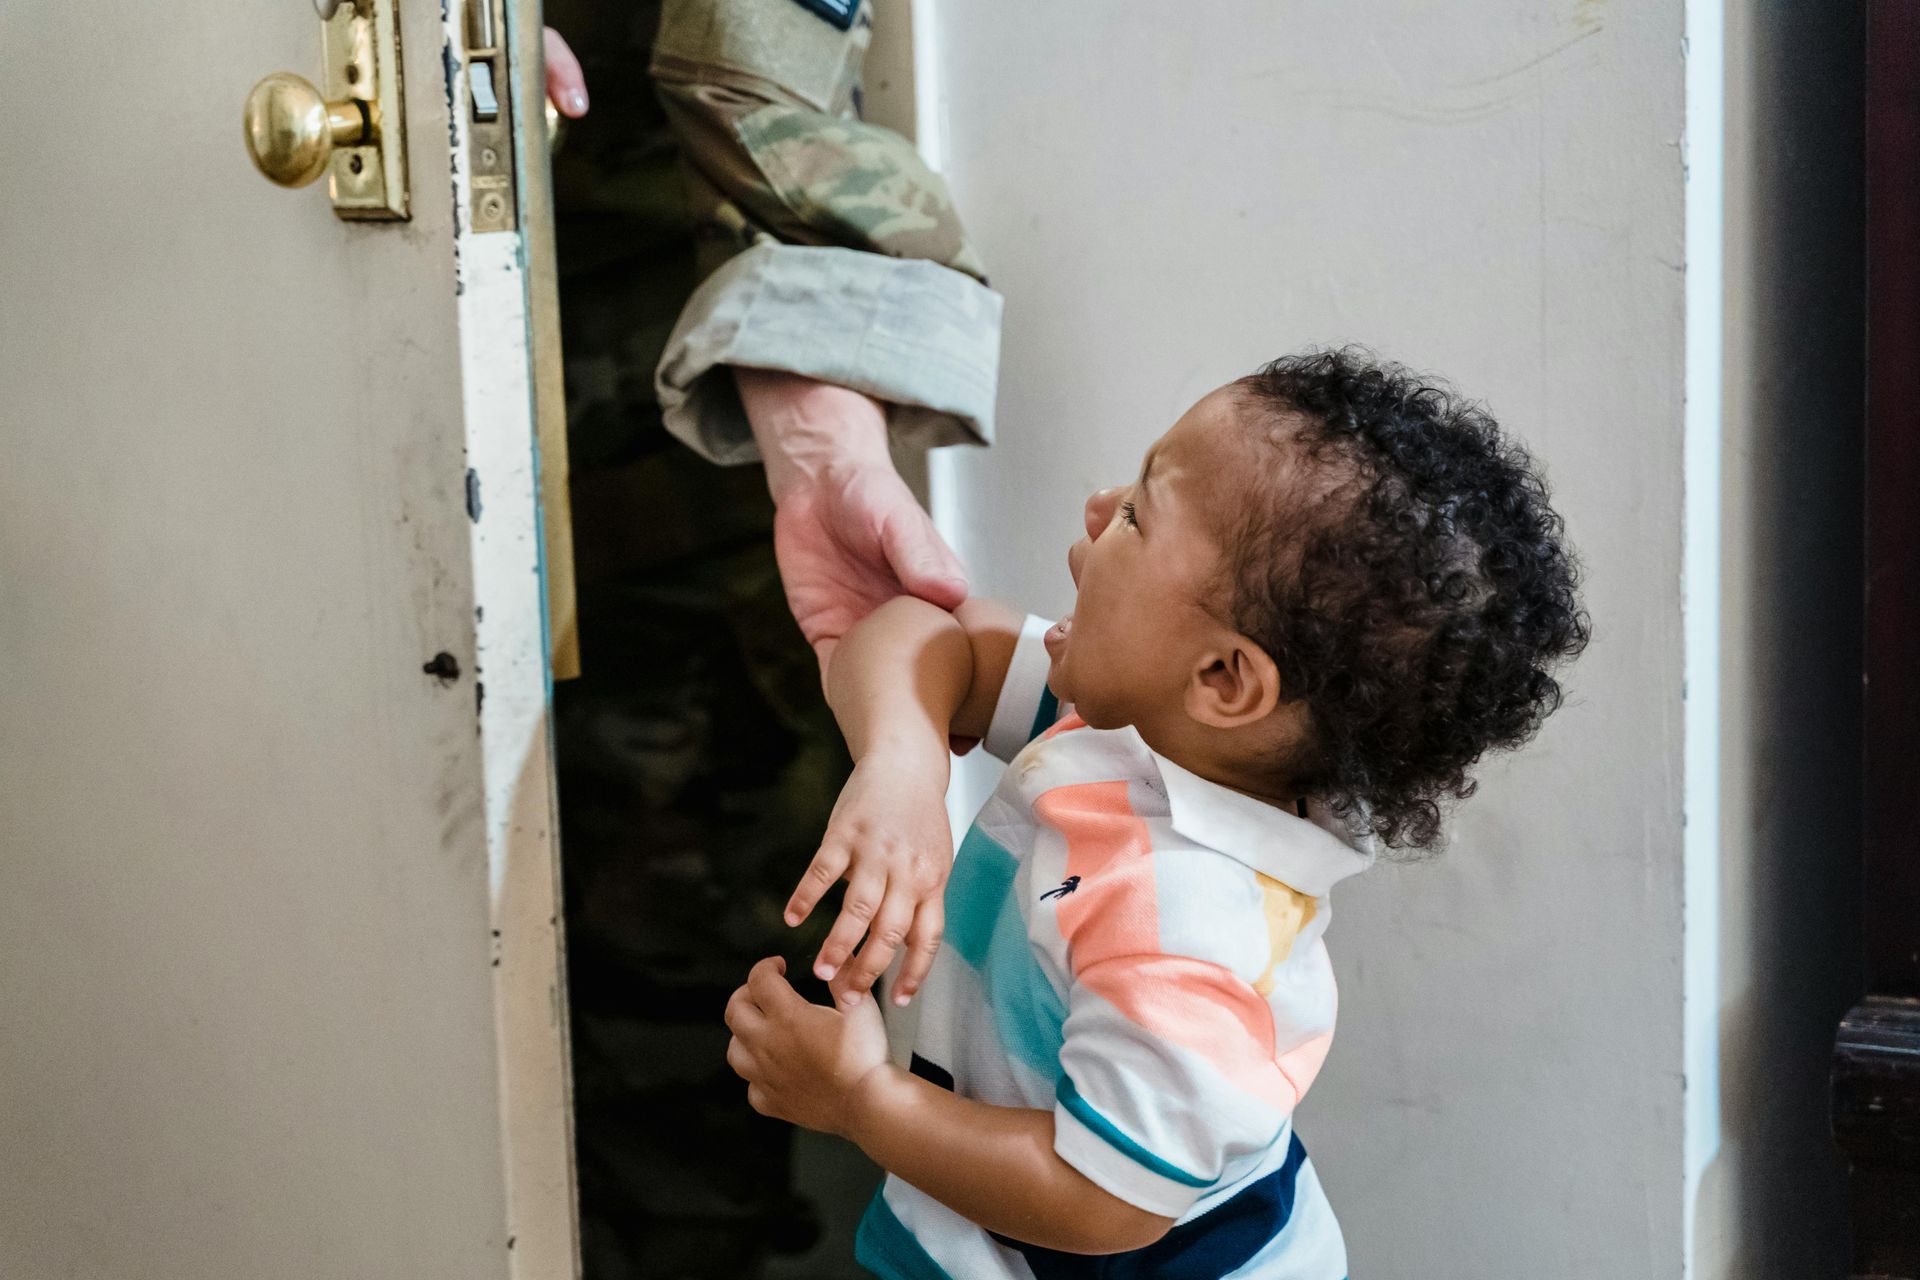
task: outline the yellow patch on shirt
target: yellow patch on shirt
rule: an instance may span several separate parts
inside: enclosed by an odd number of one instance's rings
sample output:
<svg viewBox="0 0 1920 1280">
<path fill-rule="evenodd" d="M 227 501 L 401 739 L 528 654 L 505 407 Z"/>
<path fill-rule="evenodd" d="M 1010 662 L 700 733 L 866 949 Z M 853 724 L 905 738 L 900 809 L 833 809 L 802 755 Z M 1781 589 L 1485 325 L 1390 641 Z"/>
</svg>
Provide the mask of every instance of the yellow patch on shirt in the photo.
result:
<svg viewBox="0 0 1920 1280">
<path fill-rule="evenodd" d="M 1317 907 L 1316 900 L 1264 874 L 1255 873 L 1261 889 L 1270 950 L 1269 967 L 1253 985 L 1256 992 L 1263 997 L 1268 996 L 1275 985 L 1274 972 L 1288 959 L 1295 939 L 1314 918 Z"/>
</svg>

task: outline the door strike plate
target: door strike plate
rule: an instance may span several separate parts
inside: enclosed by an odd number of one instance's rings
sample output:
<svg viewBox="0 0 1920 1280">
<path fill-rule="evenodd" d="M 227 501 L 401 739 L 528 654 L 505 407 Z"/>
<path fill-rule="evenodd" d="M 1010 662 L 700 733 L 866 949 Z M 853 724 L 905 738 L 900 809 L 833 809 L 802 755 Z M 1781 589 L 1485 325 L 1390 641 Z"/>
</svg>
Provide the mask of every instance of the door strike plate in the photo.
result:
<svg viewBox="0 0 1920 1280">
<path fill-rule="evenodd" d="M 496 0 L 466 0 L 465 18 L 466 50 L 466 95 L 471 190 L 470 225 L 475 234 L 516 230 L 517 226 L 517 201 L 509 44 Z"/>
</svg>

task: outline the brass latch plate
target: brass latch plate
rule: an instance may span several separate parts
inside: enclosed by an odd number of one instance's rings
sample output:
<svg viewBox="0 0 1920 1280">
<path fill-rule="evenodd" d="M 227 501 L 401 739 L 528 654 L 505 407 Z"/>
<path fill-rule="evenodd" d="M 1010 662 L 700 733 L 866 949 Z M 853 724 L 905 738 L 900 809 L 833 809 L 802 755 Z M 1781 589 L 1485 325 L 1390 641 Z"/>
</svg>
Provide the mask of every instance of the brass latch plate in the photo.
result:
<svg viewBox="0 0 1920 1280">
<path fill-rule="evenodd" d="M 367 145 L 336 147 L 328 168 L 329 192 L 338 217 L 356 220 L 396 220 L 409 218 L 409 202 L 398 0 L 359 0 L 341 5 L 332 18 L 324 20 L 325 80 L 321 90 L 330 103 L 353 97 L 365 103 L 378 125 L 378 141 Z"/>
</svg>

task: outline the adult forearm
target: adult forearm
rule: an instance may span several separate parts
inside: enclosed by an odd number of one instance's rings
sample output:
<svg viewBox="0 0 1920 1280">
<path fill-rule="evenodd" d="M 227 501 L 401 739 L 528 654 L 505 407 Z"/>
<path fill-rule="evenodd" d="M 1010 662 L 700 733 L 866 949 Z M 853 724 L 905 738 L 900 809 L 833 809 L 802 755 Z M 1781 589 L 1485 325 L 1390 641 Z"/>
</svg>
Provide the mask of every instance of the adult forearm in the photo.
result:
<svg viewBox="0 0 1920 1280">
<path fill-rule="evenodd" d="M 1160 1238 L 1172 1221 L 1136 1208 L 1099 1188 L 1055 1154 L 1053 1116 L 1047 1111 L 1001 1107 L 967 1099 L 890 1066 L 877 1069 L 863 1083 L 848 1135 L 874 1162 L 983 1228 L 1024 1242 L 1071 1253 L 1106 1254 L 1142 1247 Z"/>
<path fill-rule="evenodd" d="M 835 471 L 870 465 L 891 467 L 884 405 L 859 392 L 791 373 L 747 368 L 734 368 L 736 386 L 767 473 L 769 488 L 778 504 L 798 485 L 818 481 Z"/>
</svg>

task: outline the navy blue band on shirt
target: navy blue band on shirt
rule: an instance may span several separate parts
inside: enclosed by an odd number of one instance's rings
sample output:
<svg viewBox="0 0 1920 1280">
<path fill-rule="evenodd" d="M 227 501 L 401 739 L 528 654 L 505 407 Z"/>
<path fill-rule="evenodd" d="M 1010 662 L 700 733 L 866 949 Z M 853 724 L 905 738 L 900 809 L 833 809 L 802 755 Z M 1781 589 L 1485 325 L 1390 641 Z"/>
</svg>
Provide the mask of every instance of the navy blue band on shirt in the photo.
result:
<svg viewBox="0 0 1920 1280">
<path fill-rule="evenodd" d="M 926 1080 L 949 1092 L 953 1092 L 955 1088 L 954 1078 L 950 1072 L 915 1052 L 911 1056 L 909 1069 L 911 1074 Z"/>
<path fill-rule="evenodd" d="M 1245 1265 L 1288 1226 L 1292 1213 L 1299 1171 L 1307 1158 L 1302 1143 L 1293 1135 L 1283 1165 L 1206 1213 L 1170 1229 L 1160 1240 L 1145 1248 L 1112 1255 L 1086 1255 L 1066 1253 L 1016 1241 L 996 1234 L 994 1238 L 1023 1254 L 1037 1280 L 1224 1280 Z"/>
</svg>

